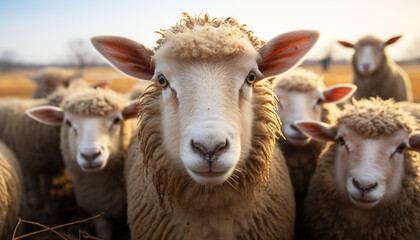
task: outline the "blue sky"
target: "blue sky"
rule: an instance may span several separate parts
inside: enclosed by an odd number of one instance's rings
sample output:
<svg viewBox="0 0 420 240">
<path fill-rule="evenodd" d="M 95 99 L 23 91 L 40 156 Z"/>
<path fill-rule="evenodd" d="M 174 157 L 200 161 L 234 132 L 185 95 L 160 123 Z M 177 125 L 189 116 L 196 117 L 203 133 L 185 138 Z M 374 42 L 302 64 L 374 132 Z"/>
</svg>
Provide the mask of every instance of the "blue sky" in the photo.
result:
<svg viewBox="0 0 420 240">
<path fill-rule="evenodd" d="M 420 45 L 420 0 L 414 0 L 355 0 L 351 1 L 307 0 L 282 1 L 262 0 L 257 1 L 245 0 L 239 1 L 217 0 L 205 1 L 181 0 L 173 1 L 145 0 L 138 1 L 82 0 L 63 1 L 43 0 L 30 1 L 16 0 L 0 0 L 0 53 L 6 50 L 11 50 L 16 53 L 16 59 L 27 62 L 42 63 L 64 62 L 68 60 L 68 42 L 73 39 L 87 39 L 96 35 L 118 35 L 133 39 L 149 47 L 153 47 L 159 35 L 153 32 L 171 26 L 179 21 L 182 12 L 188 12 L 193 15 L 200 13 L 209 13 L 211 17 L 224 17 L 232 16 L 238 19 L 239 23 L 247 24 L 248 28 L 254 30 L 261 39 L 267 40 L 283 32 L 300 29 L 312 29 L 321 31 L 321 39 L 308 57 L 314 59 L 321 57 L 330 46 L 334 47 L 334 56 L 341 58 L 351 57 L 351 51 L 340 47 L 335 43 L 336 39 L 355 41 L 362 35 L 372 34 L 384 39 L 400 34 L 405 36 L 397 43 L 388 49 L 392 58 L 403 59 L 417 50 L 413 44 L 417 41 Z"/>
</svg>

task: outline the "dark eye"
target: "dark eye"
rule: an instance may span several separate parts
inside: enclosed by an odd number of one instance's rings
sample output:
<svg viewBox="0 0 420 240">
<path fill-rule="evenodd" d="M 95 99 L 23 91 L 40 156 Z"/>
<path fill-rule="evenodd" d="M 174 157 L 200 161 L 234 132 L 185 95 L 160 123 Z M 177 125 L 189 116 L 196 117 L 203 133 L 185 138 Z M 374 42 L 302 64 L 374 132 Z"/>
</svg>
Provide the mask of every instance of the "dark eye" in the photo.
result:
<svg viewBox="0 0 420 240">
<path fill-rule="evenodd" d="M 341 136 L 340 135 L 337 139 L 337 141 L 341 147 L 342 146 L 345 145 L 345 141 L 343 137 Z"/>
<path fill-rule="evenodd" d="M 72 127 L 72 125 L 70 121 L 68 120 L 66 120 L 66 124 L 70 127 Z"/>
<path fill-rule="evenodd" d="M 401 144 L 400 144 L 396 150 L 396 152 L 401 153 L 408 147 L 403 143 Z"/>
<path fill-rule="evenodd" d="M 252 72 L 250 72 L 246 78 L 246 82 L 250 85 L 251 85 L 255 82 L 256 78 L 256 74 Z"/>
<path fill-rule="evenodd" d="M 158 81 L 162 88 L 165 88 L 168 84 L 168 82 L 165 76 L 164 75 L 160 75 L 158 78 Z"/>
<path fill-rule="evenodd" d="M 120 118 L 118 117 L 117 117 L 113 120 L 113 124 L 118 124 L 120 122 Z"/>
<path fill-rule="evenodd" d="M 324 101 L 324 99 L 323 98 L 319 98 L 317 101 L 317 103 L 318 105 L 323 103 Z"/>
</svg>

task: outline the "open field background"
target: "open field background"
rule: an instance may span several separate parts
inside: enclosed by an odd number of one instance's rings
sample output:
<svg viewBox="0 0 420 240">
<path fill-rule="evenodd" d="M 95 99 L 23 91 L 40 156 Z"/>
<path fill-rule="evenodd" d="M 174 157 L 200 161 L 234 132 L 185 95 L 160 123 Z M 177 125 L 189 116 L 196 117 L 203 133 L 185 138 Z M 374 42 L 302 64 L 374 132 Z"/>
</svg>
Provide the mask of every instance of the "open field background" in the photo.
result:
<svg viewBox="0 0 420 240">
<path fill-rule="evenodd" d="M 0 72 L 0 97 L 15 97 L 30 98 L 34 84 L 26 78 L 26 74 L 36 74 L 40 69 L 34 69 L 32 70 L 16 70 L 8 72 Z M 128 92 L 137 81 L 128 77 L 111 68 L 103 67 L 105 68 L 91 68 L 85 70 L 84 77 L 91 83 L 102 80 L 108 80 L 110 83 L 110 87 L 116 91 L 123 93 Z M 304 68 L 312 70 L 320 74 L 324 75 L 325 82 L 327 86 L 339 83 L 350 83 L 352 78 L 350 65 L 333 65 L 328 72 L 323 72 L 319 66 L 305 66 Z M 415 65 L 413 64 L 402 66 L 407 72 L 410 77 L 413 90 L 413 94 L 416 102 L 420 102 L 420 64 Z"/>
</svg>

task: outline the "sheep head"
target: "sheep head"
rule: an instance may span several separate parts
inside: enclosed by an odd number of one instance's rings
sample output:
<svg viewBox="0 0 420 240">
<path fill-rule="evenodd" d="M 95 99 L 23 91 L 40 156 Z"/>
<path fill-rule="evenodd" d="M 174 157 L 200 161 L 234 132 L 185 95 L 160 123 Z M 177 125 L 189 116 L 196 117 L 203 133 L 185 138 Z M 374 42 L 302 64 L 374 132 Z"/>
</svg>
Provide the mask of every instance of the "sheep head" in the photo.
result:
<svg viewBox="0 0 420 240">
<path fill-rule="evenodd" d="M 355 52 L 353 56 L 353 66 L 357 73 L 364 77 L 372 76 L 381 66 L 385 64 L 386 58 L 385 47 L 394 43 L 399 40 L 402 36 L 396 36 L 391 38 L 386 41 L 384 41 L 372 36 L 368 36 L 361 39 L 357 42 L 353 44 L 343 41 L 338 41 L 338 43 L 345 47 L 355 49 Z"/>
<path fill-rule="evenodd" d="M 201 185 L 211 186 L 222 184 L 233 175 L 236 170 L 244 167 L 247 158 L 252 150 L 252 141 L 254 118 L 254 108 L 253 89 L 259 86 L 259 82 L 266 77 L 285 72 L 298 63 L 305 54 L 312 48 L 318 37 L 318 33 L 311 31 L 298 31 L 277 36 L 260 48 L 256 47 L 254 38 L 233 20 L 229 18 L 224 21 L 219 19 L 209 20 L 207 16 L 192 24 L 188 18 L 183 26 L 178 25 L 164 32 L 165 39 L 158 41 L 159 45 L 156 51 L 151 51 L 142 45 L 121 37 L 98 37 L 92 38 L 93 45 L 109 62 L 124 73 L 132 77 L 154 81 L 156 86 L 160 85 L 159 106 L 162 135 L 162 142 L 166 153 L 171 159 L 170 163 L 172 169 L 180 169 Z M 275 96 L 269 95 L 272 101 Z"/>
</svg>

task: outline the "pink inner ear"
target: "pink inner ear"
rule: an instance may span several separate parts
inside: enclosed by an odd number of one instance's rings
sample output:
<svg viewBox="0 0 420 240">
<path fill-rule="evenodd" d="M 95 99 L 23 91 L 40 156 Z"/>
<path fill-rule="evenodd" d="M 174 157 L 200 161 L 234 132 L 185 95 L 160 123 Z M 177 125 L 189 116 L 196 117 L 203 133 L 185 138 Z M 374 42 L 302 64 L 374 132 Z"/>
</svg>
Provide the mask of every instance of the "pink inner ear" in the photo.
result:
<svg viewBox="0 0 420 240">
<path fill-rule="evenodd" d="M 345 47 L 349 48 L 353 48 L 353 44 L 350 43 L 345 41 L 337 41 L 339 44 Z"/>
<path fill-rule="evenodd" d="M 397 37 L 393 37 L 386 41 L 385 44 L 386 46 L 394 43 L 399 40 L 402 36 L 395 36 Z"/>
<path fill-rule="evenodd" d="M 300 130 L 307 134 L 315 139 L 323 141 L 334 141 L 335 134 L 334 133 L 330 128 L 324 126 L 320 123 L 308 122 L 297 122 L 296 125 Z"/>
<path fill-rule="evenodd" d="M 108 81 L 99 81 L 99 82 L 92 84 L 91 87 L 96 88 L 104 88 L 108 87 L 109 83 Z"/>
<path fill-rule="evenodd" d="M 262 47 L 260 51 L 261 61 L 258 65 L 259 69 L 266 77 L 276 75 L 284 72 L 288 70 L 299 62 L 303 57 L 313 46 L 316 42 L 319 36 L 318 32 L 312 31 L 295 31 L 297 32 L 292 32 L 281 35 L 271 40 Z"/>
<path fill-rule="evenodd" d="M 347 87 L 339 87 L 330 89 L 324 92 L 325 101 L 326 103 L 330 102 L 334 102 L 339 101 L 346 97 L 348 94 L 352 92 L 354 88 L 345 86 Z"/>
<path fill-rule="evenodd" d="M 30 114 L 39 119 L 45 122 L 53 124 L 61 124 L 62 120 L 63 122 L 63 117 L 62 113 L 60 113 L 51 109 L 37 109 L 39 110 L 34 110 L 30 112 Z"/>
<path fill-rule="evenodd" d="M 120 37 L 106 36 L 96 37 L 92 38 L 92 42 L 95 48 L 108 60 L 117 68 L 126 74 L 139 79 L 151 79 L 154 73 L 154 69 L 151 63 L 151 58 L 152 52 L 148 49 L 142 45 L 135 42 L 131 40 Z"/>
<path fill-rule="evenodd" d="M 134 100 L 136 101 L 132 103 L 125 108 L 122 112 L 122 114 L 125 120 L 126 119 L 137 118 L 138 114 L 139 104 L 140 104 L 138 100 Z"/>
</svg>

